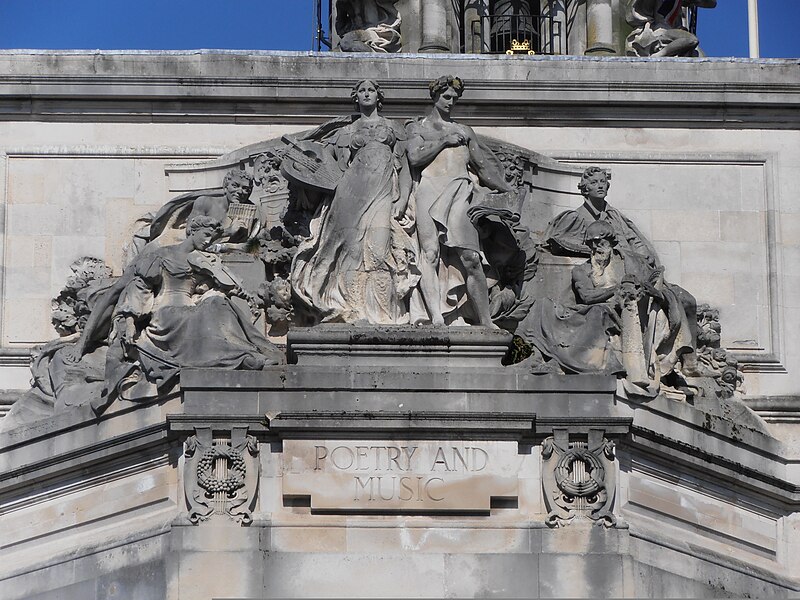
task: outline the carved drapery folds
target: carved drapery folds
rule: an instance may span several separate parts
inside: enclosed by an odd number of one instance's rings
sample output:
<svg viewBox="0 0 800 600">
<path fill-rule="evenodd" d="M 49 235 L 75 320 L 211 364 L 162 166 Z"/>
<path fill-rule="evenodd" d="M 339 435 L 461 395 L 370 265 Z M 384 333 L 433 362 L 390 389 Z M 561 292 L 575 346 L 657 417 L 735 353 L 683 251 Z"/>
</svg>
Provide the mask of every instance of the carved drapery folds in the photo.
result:
<svg viewBox="0 0 800 600">
<path fill-rule="evenodd" d="M 233 427 L 228 437 L 212 437 L 212 429 L 197 427 L 196 434 L 185 441 L 184 488 L 189 519 L 194 525 L 217 516 L 226 516 L 243 525 L 249 525 L 252 521 L 252 513 L 255 507 L 260 465 L 258 458 L 258 442 L 253 436 L 247 435 L 247 427 Z"/>
<path fill-rule="evenodd" d="M 542 442 L 542 480 L 545 503 L 548 511 L 546 522 L 550 527 L 563 527 L 577 520 L 587 519 L 605 527 L 616 526 L 617 520 L 612 511 L 616 496 L 616 466 L 613 442 L 605 438 L 600 430 L 589 430 L 588 441 L 569 441 L 569 435 L 566 430 L 557 430 Z"/>
</svg>

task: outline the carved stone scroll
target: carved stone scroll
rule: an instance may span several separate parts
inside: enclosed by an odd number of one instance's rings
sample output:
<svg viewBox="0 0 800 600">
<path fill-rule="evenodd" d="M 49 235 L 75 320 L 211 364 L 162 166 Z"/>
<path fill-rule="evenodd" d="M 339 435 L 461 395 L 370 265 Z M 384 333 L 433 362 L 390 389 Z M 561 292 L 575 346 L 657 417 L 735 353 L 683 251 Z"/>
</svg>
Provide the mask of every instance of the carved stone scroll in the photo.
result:
<svg viewBox="0 0 800 600">
<path fill-rule="evenodd" d="M 252 521 L 252 513 L 255 506 L 260 466 L 257 456 L 259 451 L 257 441 L 253 436 L 247 435 L 247 427 L 232 427 L 229 437 L 213 437 L 211 428 L 198 428 L 195 435 L 187 439 L 185 447 L 184 485 L 189 518 L 193 525 L 208 520 L 215 516 L 224 515 L 243 525 L 249 525 Z"/>
</svg>

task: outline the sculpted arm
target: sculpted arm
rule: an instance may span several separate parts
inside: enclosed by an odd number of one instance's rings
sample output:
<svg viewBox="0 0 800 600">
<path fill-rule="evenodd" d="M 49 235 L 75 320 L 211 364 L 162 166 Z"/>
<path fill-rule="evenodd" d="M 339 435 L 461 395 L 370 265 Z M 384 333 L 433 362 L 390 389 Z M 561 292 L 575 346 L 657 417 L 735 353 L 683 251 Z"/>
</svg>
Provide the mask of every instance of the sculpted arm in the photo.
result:
<svg viewBox="0 0 800 600">
<path fill-rule="evenodd" d="M 407 207 L 410 195 L 412 184 L 412 178 L 410 172 L 410 168 L 405 142 L 398 142 L 397 151 L 398 174 L 399 196 L 395 203 L 393 210 L 393 216 L 401 216 L 405 211 Z"/>
<path fill-rule="evenodd" d="M 431 163 L 442 150 L 449 146 L 456 147 L 465 143 L 465 139 L 463 135 L 458 133 L 442 134 L 432 139 L 423 138 L 420 132 L 415 129 L 409 129 L 409 139 L 407 143 L 407 150 L 408 160 L 411 166 L 421 169 Z"/>
<path fill-rule="evenodd" d="M 513 188 L 505 179 L 503 166 L 491 150 L 480 145 L 476 135 L 471 128 L 465 126 L 468 136 L 468 145 L 470 152 L 470 163 L 483 184 L 492 189 L 503 192 L 508 192 L 513 191 Z"/>
<path fill-rule="evenodd" d="M 599 288 L 595 287 L 585 269 L 580 267 L 575 267 L 572 272 L 572 283 L 574 292 L 579 303 L 584 304 L 596 304 L 607 301 L 613 297 L 616 291 L 615 287 L 605 288 Z"/>
</svg>

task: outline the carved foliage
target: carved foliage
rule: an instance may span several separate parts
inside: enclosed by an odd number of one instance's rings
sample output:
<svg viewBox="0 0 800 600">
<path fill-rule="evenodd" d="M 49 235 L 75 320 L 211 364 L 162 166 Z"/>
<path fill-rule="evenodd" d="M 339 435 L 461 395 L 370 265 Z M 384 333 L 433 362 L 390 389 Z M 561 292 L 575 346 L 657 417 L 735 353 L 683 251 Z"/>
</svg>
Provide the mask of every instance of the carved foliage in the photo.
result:
<svg viewBox="0 0 800 600">
<path fill-rule="evenodd" d="M 588 519 L 606 527 L 615 526 L 616 518 L 612 512 L 616 490 L 615 478 L 614 443 L 601 437 L 596 440 L 568 442 L 568 437 L 564 435 L 558 438 L 549 436 L 542 444 L 544 498 L 548 510 L 547 524 L 552 527 L 564 527 L 576 519 Z"/>
<path fill-rule="evenodd" d="M 196 434 L 187 440 L 185 446 L 184 486 L 190 521 L 196 525 L 217 515 L 225 515 L 244 525 L 250 525 L 255 504 L 260 465 L 257 458 L 258 444 L 255 437 L 247 435 L 247 427 L 233 427 L 229 438 L 212 438 L 211 428 L 196 428 Z"/>
<path fill-rule="evenodd" d="M 52 322 L 59 335 L 63 337 L 81 331 L 90 313 L 89 295 L 94 287 L 112 276 L 112 270 L 100 259 L 89 257 L 84 257 L 77 260 L 70 265 L 72 273 L 67 279 L 66 284 L 57 297 L 52 300 Z"/>
<path fill-rule="evenodd" d="M 698 342 L 697 357 L 698 363 L 702 371 L 713 378 L 718 387 L 717 394 L 723 398 L 730 398 L 743 384 L 744 380 L 743 373 L 740 371 L 737 358 L 720 346 L 721 329 L 719 311 L 707 304 L 702 304 L 697 307 Z"/>
</svg>

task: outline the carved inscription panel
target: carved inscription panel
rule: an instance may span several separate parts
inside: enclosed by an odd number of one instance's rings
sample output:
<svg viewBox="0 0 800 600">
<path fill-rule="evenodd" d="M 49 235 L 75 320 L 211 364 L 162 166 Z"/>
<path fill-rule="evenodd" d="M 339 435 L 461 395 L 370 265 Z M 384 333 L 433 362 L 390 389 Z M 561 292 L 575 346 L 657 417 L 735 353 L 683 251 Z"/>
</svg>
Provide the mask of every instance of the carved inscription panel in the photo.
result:
<svg viewBox="0 0 800 600">
<path fill-rule="evenodd" d="M 521 458 L 517 453 L 517 442 L 497 441 L 387 441 L 285 440 L 283 448 L 283 495 L 287 497 L 310 496 L 312 510 L 333 511 L 389 511 L 393 512 L 448 511 L 489 511 L 492 498 L 516 498 L 518 494 L 517 474 Z"/>
</svg>

